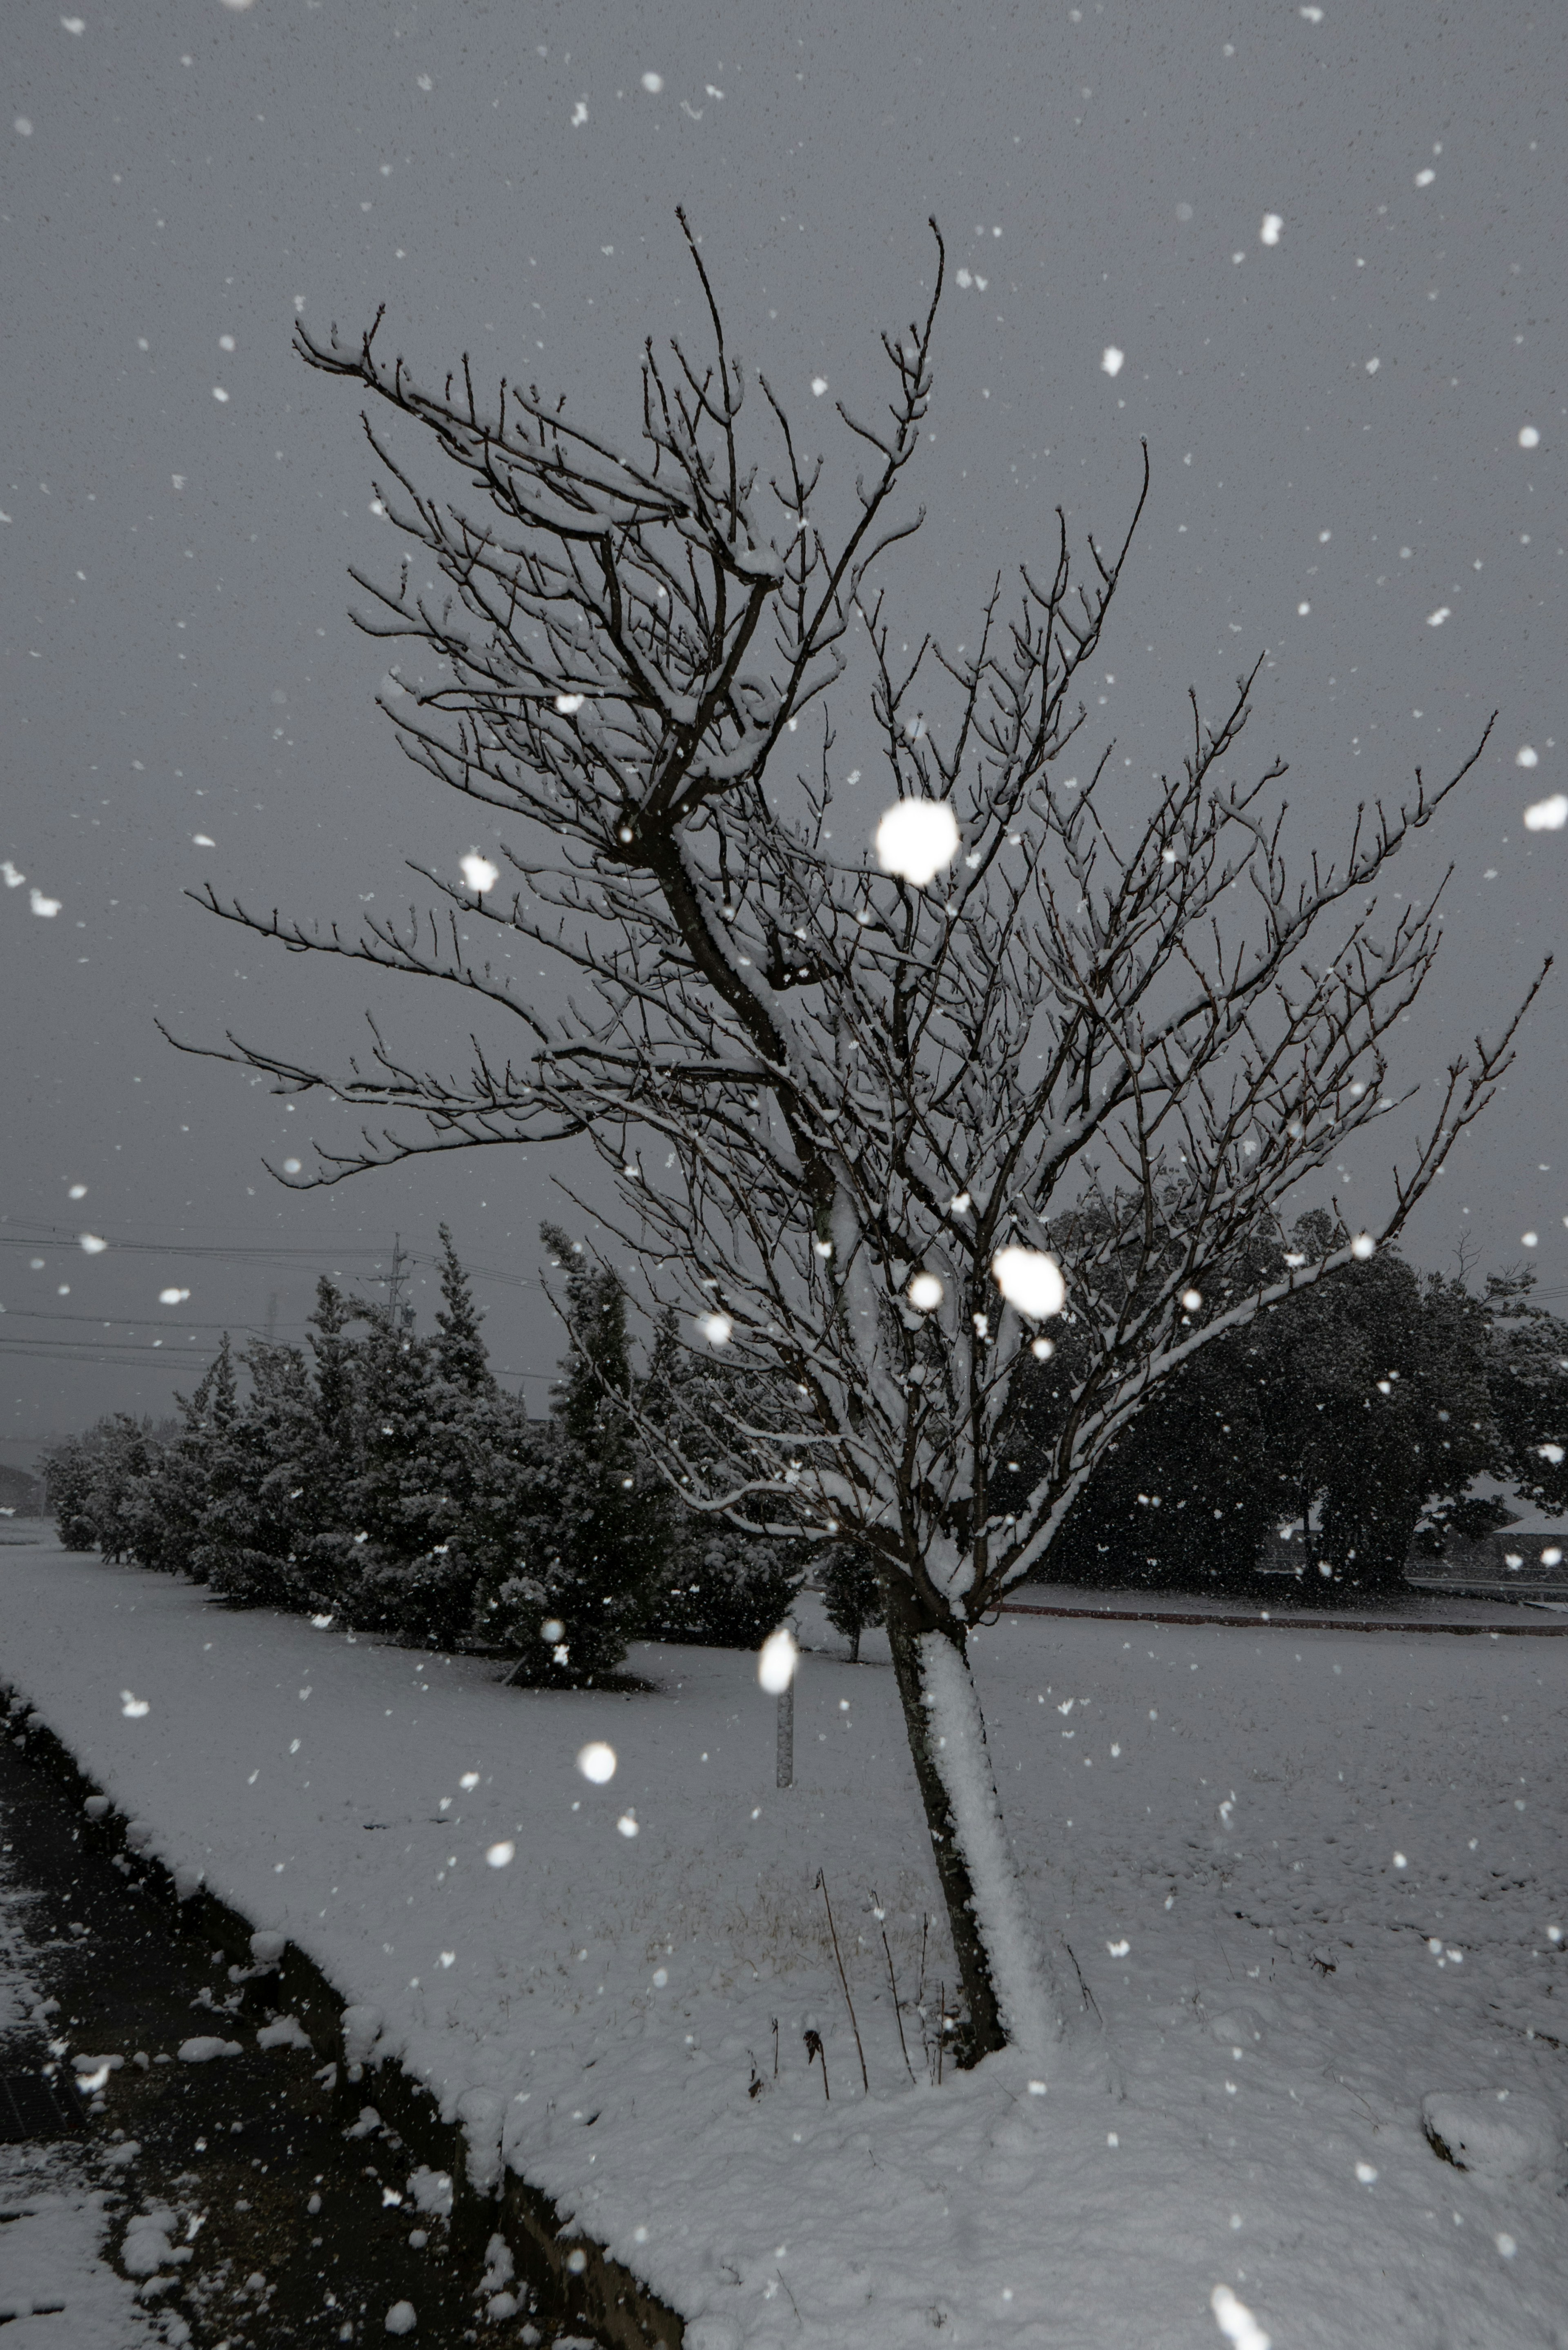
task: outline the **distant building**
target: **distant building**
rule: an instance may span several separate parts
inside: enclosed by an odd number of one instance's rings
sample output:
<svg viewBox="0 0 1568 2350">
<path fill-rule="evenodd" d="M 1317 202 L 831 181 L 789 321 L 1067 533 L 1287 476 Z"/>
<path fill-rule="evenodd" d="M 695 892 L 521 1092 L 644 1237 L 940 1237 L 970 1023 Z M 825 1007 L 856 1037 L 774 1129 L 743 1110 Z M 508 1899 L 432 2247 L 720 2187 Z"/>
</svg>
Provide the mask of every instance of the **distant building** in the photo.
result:
<svg viewBox="0 0 1568 2350">
<path fill-rule="evenodd" d="M 1487 1596 L 1568 1600 L 1568 1529 L 1511 1524 L 1469 1542 L 1450 1534 L 1441 1558 L 1412 1557 L 1407 1568 L 1407 1580 L 1416 1588 Z"/>
<path fill-rule="evenodd" d="M 42 1515 L 45 1508 L 44 1490 L 40 1480 L 21 1469 L 0 1464 L 0 1512 L 22 1517 Z"/>
</svg>

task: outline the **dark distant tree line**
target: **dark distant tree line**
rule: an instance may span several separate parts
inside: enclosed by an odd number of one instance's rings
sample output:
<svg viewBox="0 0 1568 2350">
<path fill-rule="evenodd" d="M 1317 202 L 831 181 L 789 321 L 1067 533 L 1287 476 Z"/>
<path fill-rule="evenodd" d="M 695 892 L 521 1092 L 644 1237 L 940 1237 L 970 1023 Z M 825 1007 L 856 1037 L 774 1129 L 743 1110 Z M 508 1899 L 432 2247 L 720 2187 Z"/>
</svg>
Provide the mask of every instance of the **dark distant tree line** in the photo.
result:
<svg viewBox="0 0 1568 2350">
<path fill-rule="evenodd" d="M 534 1420 L 492 1373 L 468 1278 L 442 1226 L 441 1302 L 432 1332 L 417 1331 L 411 1306 L 350 1297 L 322 1277 L 304 1347 L 259 1340 L 236 1355 L 228 1338 L 177 1419 L 159 1426 L 119 1413 L 51 1451 L 45 1472 L 48 1503 L 66 1546 L 184 1575 L 233 1603 L 300 1610 L 445 1648 L 472 1644 L 514 1656 L 516 1682 L 579 1686 L 614 1674 L 637 1637 L 753 1647 L 782 1620 L 803 1577 L 804 1544 L 729 1531 L 689 1512 L 635 1438 L 636 1416 L 697 1425 L 718 1368 L 694 1363 L 671 1326 L 659 1330 L 645 1372 L 634 1368 L 620 1279 L 554 1226 L 544 1231 L 570 1341 L 547 1418 Z"/>
<path fill-rule="evenodd" d="M 1490 1275 L 1480 1296 L 1459 1276 L 1418 1273 L 1393 1248 L 1346 1264 L 1217 1338 L 1162 1385 L 1106 1453 L 1051 1549 L 1052 1577 L 1068 1582 L 1235 1592 L 1253 1590 L 1261 1565 L 1295 1570 L 1303 1600 L 1334 1588 L 1367 1594 L 1398 1588 L 1412 1554 L 1434 1555 L 1509 1523 L 1513 1514 L 1498 1497 L 1470 1492 L 1478 1478 L 1513 1484 L 1522 1503 L 1552 1516 L 1568 1508 L 1568 1325 L 1532 1302 L 1532 1274 Z M 1006 1471 L 1022 1501 L 1050 1447 L 1079 1370 L 1081 1318 L 1069 1310 L 1058 1319 L 1054 1352 L 1023 1368 Z M 1257 1287 L 1272 1243 L 1261 1236 L 1256 1249 L 1244 1244 L 1190 1312 L 1196 1326 Z M 1301 1257 L 1320 1258 L 1348 1238 L 1322 1210 L 1302 1220 L 1293 1235 Z"/>
</svg>

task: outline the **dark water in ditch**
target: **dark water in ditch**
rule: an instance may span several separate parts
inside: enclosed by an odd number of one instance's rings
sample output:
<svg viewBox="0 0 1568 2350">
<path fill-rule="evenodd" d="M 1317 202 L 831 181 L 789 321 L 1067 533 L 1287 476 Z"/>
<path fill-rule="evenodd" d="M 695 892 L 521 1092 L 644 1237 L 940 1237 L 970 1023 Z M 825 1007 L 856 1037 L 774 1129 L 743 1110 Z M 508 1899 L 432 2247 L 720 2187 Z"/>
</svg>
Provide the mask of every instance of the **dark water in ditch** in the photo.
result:
<svg viewBox="0 0 1568 2350">
<path fill-rule="evenodd" d="M 135 1861 L 113 1856 L 85 1824 L 78 1797 L 0 1736 L 0 1872 L 26 1973 L 57 2006 L 43 2028 L 59 2050 L 57 2077 L 66 2084 L 76 2053 L 123 2057 L 90 2106 L 72 2085 L 61 2088 L 67 2104 L 87 2108 L 80 2143 L 98 2183 L 114 2189 L 111 2256 L 130 2217 L 158 2204 L 176 2214 L 170 2241 L 190 2241 L 172 2287 L 152 2291 L 188 2324 L 193 2350 L 292 2350 L 293 2345 L 388 2340 L 387 2312 L 404 2301 L 415 2311 L 414 2344 L 514 2345 L 573 2339 L 531 2325 L 523 2287 L 488 2264 L 485 2244 L 454 2246 L 443 2218 L 417 2210 L 407 2191 L 417 2160 L 389 2130 L 363 2126 L 317 2075 L 327 2051 L 257 2047 L 255 2027 L 268 2021 L 267 1981 L 234 1987 L 227 1961 L 185 1931 L 168 1903 L 140 1887 Z M 35 2028 L 0 2035 L 0 2076 L 35 2076 L 51 2060 Z M 181 2062 L 174 2052 L 196 2034 L 238 2042 L 243 2053 L 205 2063 Z M 131 2139 L 140 2149 L 120 2166 L 114 2157 Z"/>
</svg>

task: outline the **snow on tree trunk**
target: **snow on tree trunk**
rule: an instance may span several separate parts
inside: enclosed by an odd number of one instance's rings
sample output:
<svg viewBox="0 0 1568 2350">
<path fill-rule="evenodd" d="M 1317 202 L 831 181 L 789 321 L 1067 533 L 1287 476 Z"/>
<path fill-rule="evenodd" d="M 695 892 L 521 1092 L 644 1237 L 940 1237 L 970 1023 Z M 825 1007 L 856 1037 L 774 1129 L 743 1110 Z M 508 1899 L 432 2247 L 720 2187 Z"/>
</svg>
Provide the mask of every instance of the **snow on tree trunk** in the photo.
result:
<svg viewBox="0 0 1568 2350">
<path fill-rule="evenodd" d="M 1063 2028 L 1040 1952 L 1040 1937 L 1028 1918 L 1022 1887 L 1005 1832 L 979 1701 L 965 1647 L 939 1631 L 924 1634 L 917 1643 L 936 1769 L 948 1796 L 956 1836 L 973 1885 L 970 1906 L 989 1964 L 1001 2027 L 1010 2043 L 1033 2054 L 1044 2054 L 1061 2036 Z"/>
<path fill-rule="evenodd" d="M 968 2030 L 962 2055 L 972 2064 L 1011 2043 L 1043 2060 L 1063 2030 L 1040 1938 L 1031 1927 L 1007 1841 L 961 1623 L 937 1627 L 921 1616 L 909 1586 L 890 1575 L 886 1580 L 888 1635 L 905 1723 L 968 2012 Z"/>
</svg>

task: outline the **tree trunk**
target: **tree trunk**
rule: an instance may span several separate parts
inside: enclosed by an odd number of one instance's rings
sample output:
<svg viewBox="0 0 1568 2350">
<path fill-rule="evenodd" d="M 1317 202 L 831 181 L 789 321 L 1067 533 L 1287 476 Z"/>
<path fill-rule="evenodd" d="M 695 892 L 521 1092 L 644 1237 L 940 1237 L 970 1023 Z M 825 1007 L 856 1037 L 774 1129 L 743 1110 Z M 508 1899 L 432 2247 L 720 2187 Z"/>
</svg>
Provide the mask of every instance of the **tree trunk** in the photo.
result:
<svg viewBox="0 0 1568 2350">
<path fill-rule="evenodd" d="M 969 2013 L 969 2029 L 959 2061 L 971 2065 L 1011 2043 L 1044 2053 L 1062 2030 L 1006 1840 L 962 1624 L 930 1620 L 907 1581 L 891 1574 L 887 1576 L 887 1623 L 906 1728 Z"/>
</svg>

